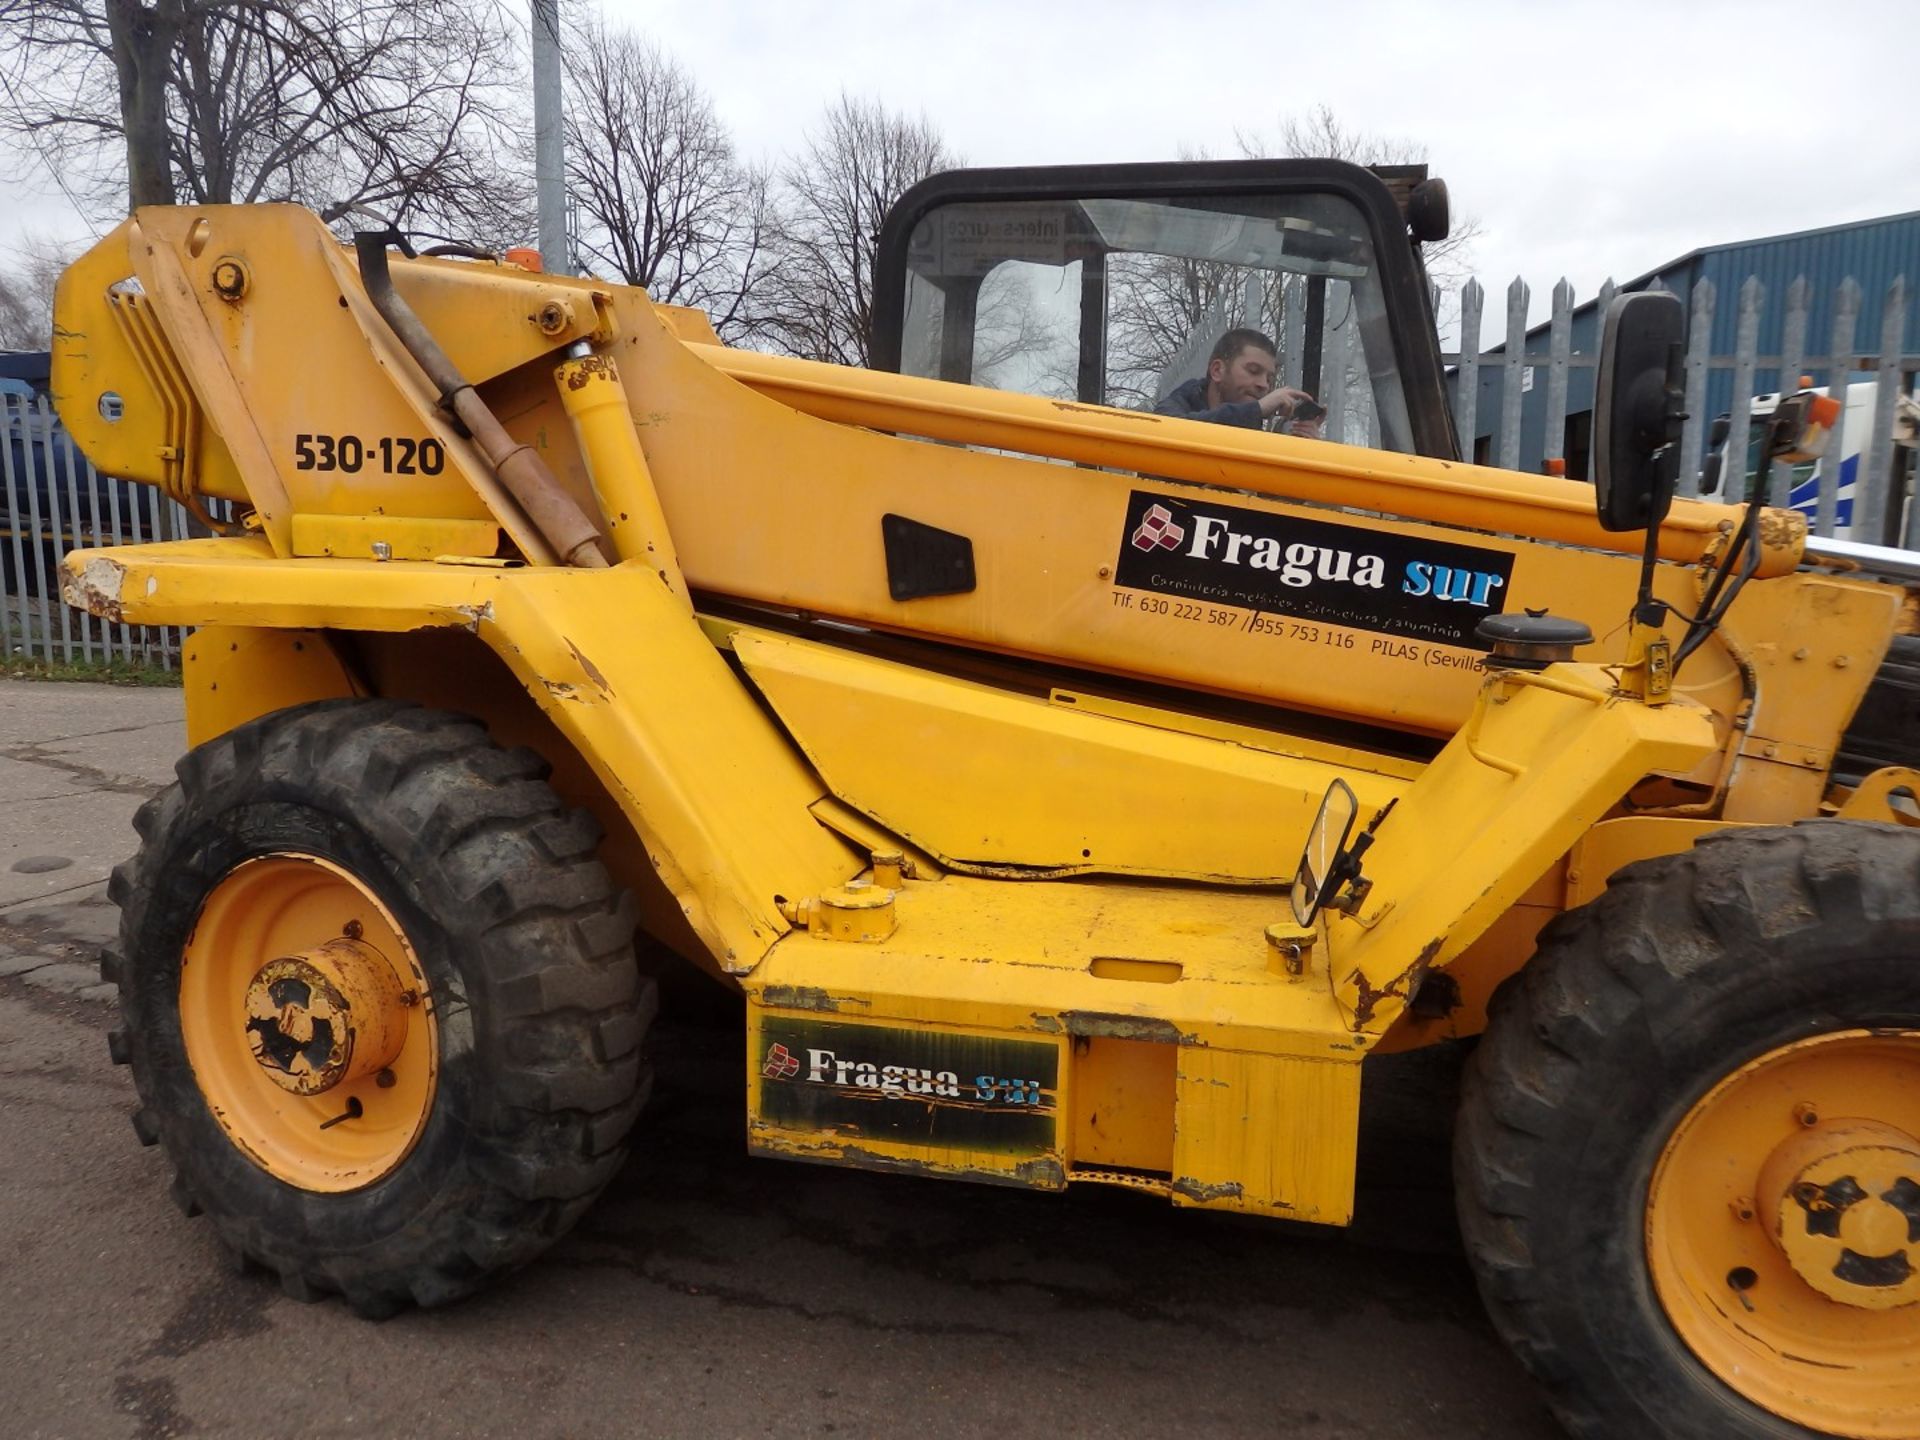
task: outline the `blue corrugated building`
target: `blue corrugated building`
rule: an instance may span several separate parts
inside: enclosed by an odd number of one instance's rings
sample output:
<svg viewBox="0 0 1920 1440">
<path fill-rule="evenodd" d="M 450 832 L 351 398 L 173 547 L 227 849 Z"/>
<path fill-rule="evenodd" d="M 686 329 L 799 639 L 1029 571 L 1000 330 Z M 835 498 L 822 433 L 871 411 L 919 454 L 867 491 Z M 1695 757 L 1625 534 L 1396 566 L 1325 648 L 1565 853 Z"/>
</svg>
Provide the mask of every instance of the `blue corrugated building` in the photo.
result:
<svg viewBox="0 0 1920 1440">
<path fill-rule="evenodd" d="M 1907 279 L 1905 351 L 1920 349 L 1916 291 L 1920 291 L 1920 210 L 1898 215 L 1695 250 L 1619 287 L 1627 292 L 1664 286 L 1691 307 L 1694 288 L 1703 280 L 1711 281 L 1716 295 L 1709 355 L 1730 358 L 1735 354 L 1739 290 L 1749 276 L 1757 276 L 1764 288 L 1754 389 L 1759 394 L 1780 388 L 1778 365 L 1788 290 L 1796 277 L 1805 276 L 1811 292 L 1805 354 L 1824 358 L 1831 344 L 1836 290 L 1850 276 L 1862 287 L 1854 350 L 1859 357 L 1878 354 L 1883 299 L 1895 278 Z M 1486 351 L 1479 377 L 1472 458 L 1488 464 L 1496 457 L 1505 375 L 1495 362 L 1506 353 L 1504 344 Z M 1595 371 L 1570 366 L 1564 451 L 1570 475 L 1584 479 L 1589 450 Z M 1519 468 L 1538 472 L 1545 456 L 1546 390 L 1544 369 L 1537 369 L 1522 402 Z M 1571 342 L 1573 353 L 1592 355 L 1597 348 L 1599 316 L 1596 302 L 1590 300 L 1572 313 Z M 1730 409 L 1733 381 L 1730 369 L 1708 370 L 1705 414 L 1712 417 Z M 1526 354 L 1547 361 L 1550 327 L 1543 323 L 1527 332 Z M 1484 326 L 1497 326 L 1504 312 L 1505 291 L 1488 293 Z M 1825 370 L 1816 370 L 1816 379 L 1825 384 Z"/>
</svg>

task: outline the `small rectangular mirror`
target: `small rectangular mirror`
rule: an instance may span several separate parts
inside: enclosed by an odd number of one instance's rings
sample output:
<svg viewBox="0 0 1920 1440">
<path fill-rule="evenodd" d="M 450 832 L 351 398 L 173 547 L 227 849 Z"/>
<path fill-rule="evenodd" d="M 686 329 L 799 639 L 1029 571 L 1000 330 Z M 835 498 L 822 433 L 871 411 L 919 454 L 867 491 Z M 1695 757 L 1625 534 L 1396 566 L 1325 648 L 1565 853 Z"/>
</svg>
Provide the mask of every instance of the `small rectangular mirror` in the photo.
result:
<svg viewBox="0 0 1920 1440">
<path fill-rule="evenodd" d="M 1686 336 L 1686 310 L 1676 296 L 1663 290 L 1617 295 L 1605 313 L 1595 394 L 1593 467 L 1599 521 L 1604 529 L 1616 532 L 1638 530 L 1661 523 L 1670 505 L 1677 462 L 1682 381 L 1681 356 Z"/>
<path fill-rule="evenodd" d="M 1293 883 L 1290 897 L 1293 916 L 1299 925 L 1308 927 L 1330 896 L 1327 892 L 1335 863 L 1346 848 L 1357 814 L 1357 796 L 1345 780 L 1335 779 L 1325 794 L 1307 838 Z"/>
</svg>

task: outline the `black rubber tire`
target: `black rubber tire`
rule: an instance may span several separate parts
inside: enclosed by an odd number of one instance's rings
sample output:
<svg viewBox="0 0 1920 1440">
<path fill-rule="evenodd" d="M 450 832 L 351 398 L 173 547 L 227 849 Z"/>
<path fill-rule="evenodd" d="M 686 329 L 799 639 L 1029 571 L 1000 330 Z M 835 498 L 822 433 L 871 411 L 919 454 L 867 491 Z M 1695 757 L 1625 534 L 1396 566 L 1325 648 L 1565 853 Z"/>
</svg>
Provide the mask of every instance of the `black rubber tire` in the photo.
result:
<svg viewBox="0 0 1920 1440">
<path fill-rule="evenodd" d="M 1896 636 L 1837 749 L 1833 769 L 1837 777 L 1857 779 L 1885 766 L 1920 767 L 1920 636 Z"/>
<path fill-rule="evenodd" d="M 330 701 L 273 714 L 209 741 L 178 762 L 178 782 L 142 807 L 135 821 L 143 846 L 113 877 L 110 893 L 121 909 L 120 954 L 102 965 L 119 986 L 124 1029 L 110 1046 L 131 1067 L 140 1102 L 135 1129 L 158 1139 L 177 1168 L 172 1194 L 186 1213 L 205 1212 L 235 1263 L 266 1266 L 301 1300 L 336 1292 L 369 1317 L 453 1300 L 534 1257 L 567 1230 L 618 1169 L 650 1080 L 644 1043 L 655 995 L 634 964 L 634 907 L 596 858 L 598 827 L 586 813 L 568 810 L 545 782 L 546 764 L 530 751 L 498 748 L 477 721 L 388 701 Z M 208 891 L 241 860 L 280 851 L 312 853 L 342 865 L 379 896 L 407 935 L 436 998 L 440 1064 L 434 1103 L 418 1142 L 399 1167 L 370 1186 L 340 1194 L 310 1193 L 273 1177 L 234 1145 L 210 1113 L 185 1055 L 178 1008 L 182 951 Z"/>
<path fill-rule="evenodd" d="M 1869 1026 L 1920 1026 L 1920 830 L 1858 822 L 1812 821 L 1791 828 L 1726 831 L 1704 839 L 1689 853 L 1635 863 L 1619 872 L 1602 896 L 1543 930 L 1535 958 L 1495 994 L 1488 1030 L 1468 1066 L 1455 1142 L 1456 1191 L 1465 1245 L 1495 1327 L 1545 1389 L 1560 1420 L 1575 1436 L 1686 1440 L 1817 1435 L 1747 1402 L 1705 1370 L 1671 1328 L 1650 1281 L 1643 1226 L 1652 1170 L 1677 1124 L 1711 1087 L 1740 1065 L 1783 1044 L 1823 1032 Z"/>
</svg>

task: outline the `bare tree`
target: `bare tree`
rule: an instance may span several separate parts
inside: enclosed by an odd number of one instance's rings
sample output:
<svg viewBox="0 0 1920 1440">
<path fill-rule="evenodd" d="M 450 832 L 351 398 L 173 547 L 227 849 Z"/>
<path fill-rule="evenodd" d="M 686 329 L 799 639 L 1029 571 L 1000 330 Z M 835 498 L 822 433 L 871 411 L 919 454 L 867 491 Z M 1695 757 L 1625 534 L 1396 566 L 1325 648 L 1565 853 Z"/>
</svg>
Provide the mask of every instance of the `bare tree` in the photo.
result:
<svg viewBox="0 0 1920 1440">
<path fill-rule="evenodd" d="M 1246 321 L 1244 296 L 1247 279 L 1256 272 L 1229 263 L 1162 254 L 1122 253 L 1108 257 L 1108 301 L 1107 403 L 1132 408 L 1150 408 L 1163 396 L 1170 368 L 1193 347 L 1196 337 L 1215 336 Z M 1178 154 L 1181 162 L 1199 162 L 1213 158 L 1203 149 L 1183 146 Z M 1277 285 L 1277 279 L 1260 272 L 1260 283 Z"/>
<path fill-rule="evenodd" d="M 872 353 L 875 256 L 880 225 L 895 201 L 918 180 L 961 163 L 926 119 L 894 114 L 877 101 L 859 100 L 843 93 L 780 174 L 773 262 L 753 304 L 759 335 L 791 354 L 848 365 L 869 365 Z"/>
<path fill-rule="evenodd" d="M 706 94 L 680 65 L 640 37 L 593 20 L 576 29 L 566 51 L 567 190 L 579 218 L 573 241 L 582 268 L 646 288 L 657 302 L 703 308 L 724 340 L 747 333 L 746 301 L 768 265 L 768 184 L 766 175 L 740 161 Z"/>
<path fill-rule="evenodd" d="M 293 201 L 310 205 L 331 222 L 362 209 L 413 226 L 499 234 L 520 198 L 493 163 L 512 97 L 506 84 L 515 45 L 499 11 L 475 0 L 10 0 L 0 30 L 0 131 L 24 157 L 50 171 L 80 208 L 101 219 L 129 204 Z"/>
<path fill-rule="evenodd" d="M 1117 254 L 1108 258 L 1108 306 L 1107 403 L 1132 408 L 1151 408 L 1164 394 L 1163 377 L 1196 335 L 1217 335 L 1243 322 L 1242 296 L 1249 271 L 1226 263 L 1158 254 Z"/>
<path fill-rule="evenodd" d="M 17 262 L 9 272 L 0 273 L 0 350 L 46 350 L 50 345 L 54 288 L 60 274 L 72 257 L 68 249 L 42 236 L 28 236 L 16 249 Z"/>
<path fill-rule="evenodd" d="M 976 298 L 970 383 L 1069 400 L 1076 398 L 1078 378 L 1078 326 L 1063 326 L 1059 315 L 1042 312 L 1040 288 L 1056 288 L 1065 283 L 1067 273 L 1053 266 L 1034 266 L 1015 261 L 1001 263 L 985 277 Z"/>
<path fill-rule="evenodd" d="M 1336 159 L 1367 166 L 1425 163 L 1429 156 L 1425 145 L 1409 138 L 1385 136 L 1349 127 L 1324 103 L 1302 114 L 1282 116 L 1277 142 L 1271 144 L 1257 132 L 1235 132 L 1239 151 L 1248 158 L 1283 157 Z M 1469 215 L 1454 215 L 1447 239 L 1423 244 L 1420 251 L 1430 278 L 1447 290 L 1454 289 L 1471 274 L 1471 248 L 1484 231 L 1478 219 Z"/>
<path fill-rule="evenodd" d="M 1109 265 L 1109 334 L 1108 376 L 1110 404 L 1152 406 L 1183 365 L 1194 375 L 1204 368 L 1206 339 L 1242 323 L 1266 328 L 1278 338 L 1298 319 L 1303 297 L 1297 280 L 1222 262 L 1163 255 L 1114 256 Z M 1364 165 L 1420 164 L 1427 156 L 1418 143 L 1349 128 L 1325 105 L 1302 114 L 1283 117 L 1277 142 L 1246 131 L 1235 136 L 1243 158 L 1332 158 Z M 1448 239 L 1421 246 L 1429 276 L 1449 295 L 1470 272 L 1470 248 L 1482 230 L 1472 217 L 1456 217 Z M 1322 377 L 1322 385 L 1344 384 L 1350 409 L 1363 412 L 1372 401 L 1364 361 L 1357 343 L 1348 346 L 1345 377 Z M 1206 151 L 1182 148 L 1182 160 L 1209 160 Z M 1329 311 L 1329 324 L 1344 312 L 1336 306 Z"/>
</svg>

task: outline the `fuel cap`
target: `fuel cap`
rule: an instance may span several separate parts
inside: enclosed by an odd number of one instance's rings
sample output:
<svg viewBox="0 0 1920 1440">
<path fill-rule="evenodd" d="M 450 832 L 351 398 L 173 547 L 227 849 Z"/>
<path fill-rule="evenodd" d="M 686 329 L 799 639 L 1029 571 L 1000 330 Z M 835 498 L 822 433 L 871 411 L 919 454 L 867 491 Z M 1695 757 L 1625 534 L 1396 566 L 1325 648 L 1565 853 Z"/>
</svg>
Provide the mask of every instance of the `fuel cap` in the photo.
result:
<svg viewBox="0 0 1920 1440">
<path fill-rule="evenodd" d="M 1499 614 L 1487 616 L 1476 627 L 1476 637 L 1492 644 L 1492 652 L 1484 662 L 1491 668 L 1541 669 L 1553 663 L 1570 660 L 1576 647 L 1593 643 L 1594 637 L 1589 626 L 1580 621 L 1549 615 L 1545 610 L 1529 610 L 1522 614 Z"/>
</svg>

